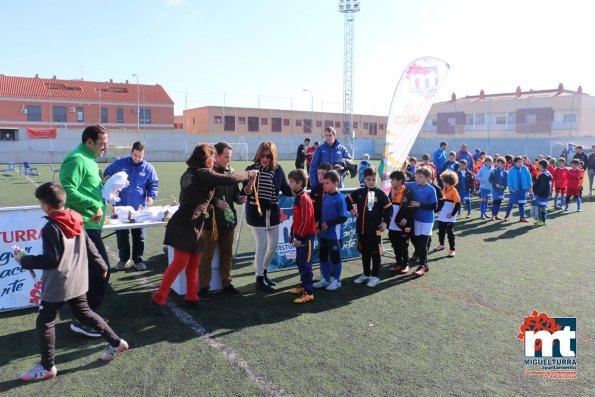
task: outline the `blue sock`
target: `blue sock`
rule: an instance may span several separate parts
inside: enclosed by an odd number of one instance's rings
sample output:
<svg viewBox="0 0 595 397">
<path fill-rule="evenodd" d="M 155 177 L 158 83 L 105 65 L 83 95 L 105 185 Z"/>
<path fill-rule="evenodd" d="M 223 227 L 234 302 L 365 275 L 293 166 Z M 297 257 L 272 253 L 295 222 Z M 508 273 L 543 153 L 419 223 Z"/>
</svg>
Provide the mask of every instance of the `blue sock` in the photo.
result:
<svg viewBox="0 0 595 397">
<path fill-rule="evenodd" d="M 323 278 L 328 282 L 332 281 L 331 280 L 330 275 L 330 267 L 329 263 L 325 261 L 320 263 L 320 268 Z"/>
<path fill-rule="evenodd" d="M 541 220 L 545 223 L 546 220 L 547 208 L 546 206 L 539 206 L 541 218 Z"/>
<path fill-rule="evenodd" d="M 559 195 L 557 193 L 554 198 L 554 207 L 559 207 L 558 202 Z M 560 205 L 561 207 L 561 204 Z"/>
<path fill-rule="evenodd" d="M 521 218 L 525 218 L 525 211 L 524 204 L 519 204 L 519 208 L 520 216 Z"/>
<path fill-rule="evenodd" d="M 338 262 L 338 263 L 332 265 L 334 276 L 335 280 L 340 281 L 341 274 L 342 270 L 342 262 Z"/>
<path fill-rule="evenodd" d="M 512 210 L 513 204 L 508 203 L 510 204 L 507 205 L 506 214 L 505 216 L 508 218 L 509 217 Z"/>
<path fill-rule="evenodd" d="M 497 204 L 492 204 L 491 208 L 492 214 L 493 217 L 497 216 L 498 212 L 497 210 L 498 206 Z"/>
<path fill-rule="evenodd" d="M 468 214 L 472 213 L 471 212 L 471 204 L 470 200 L 468 200 L 464 203 L 466 203 L 466 209 Z"/>
<path fill-rule="evenodd" d="M 577 210 L 580 210 L 581 208 L 581 198 L 579 197 L 576 198 L 577 206 Z"/>
<path fill-rule="evenodd" d="M 570 202 L 571 198 L 572 197 L 567 197 L 565 203 L 565 209 L 568 209 L 569 207 Z"/>
</svg>

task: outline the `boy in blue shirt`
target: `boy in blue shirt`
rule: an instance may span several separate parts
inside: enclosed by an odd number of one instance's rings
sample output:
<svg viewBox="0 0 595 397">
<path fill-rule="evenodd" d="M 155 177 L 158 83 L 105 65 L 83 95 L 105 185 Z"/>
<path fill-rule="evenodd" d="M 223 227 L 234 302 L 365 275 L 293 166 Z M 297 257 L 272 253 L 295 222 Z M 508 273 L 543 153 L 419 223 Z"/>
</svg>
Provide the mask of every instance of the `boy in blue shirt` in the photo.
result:
<svg viewBox="0 0 595 397">
<path fill-rule="evenodd" d="M 484 158 L 484 163 L 477 173 L 476 178 L 479 184 L 480 192 L 480 216 L 483 220 L 488 218 L 487 214 L 488 204 L 489 199 L 492 198 L 492 185 L 490 179 L 492 169 L 492 165 L 493 159 L 489 156 Z"/>
<path fill-rule="evenodd" d="M 496 160 L 496 167 L 491 172 L 489 180 L 492 186 L 492 215 L 490 219 L 491 221 L 502 220 L 498 215 L 502 201 L 504 200 L 504 195 L 506 187 L 507 181 L 507 175 L 508 173 L 505 168 L 506 159 L 503 157 L 498 157 Z"/>
<path fill-rule="evenodd" d="M 509 200 L 504 221 L 508 221 L 514 204 L 518 204 L 520 215 L 520 222 L 526 223 L 529 221 L 525 216 L 525 210 L 524 206 L 527 202 L 527 191 L 530 191 L 532 186 L 532 181 L 530 173 L 527 167 L 523 163 L 523 159 L 517 156 L 513 160 L 514 166 L 509 170 L 507 178 L 507 186 L 510 191 Z"/>
<path fill-rule="evenodd" d="M 412 196 L 412 200 L 409 204 L 410 207 L 415 209 L 414 220 L 414 234 L 413 241 L 419 255 L 420 267 L 413 273 L 420 277 L 429 271 L 427 260 L 427 248 L 428 240 L 432 233 L 434 218 L 434 212 L 437 208 L 438 201 L 435 189 L 429 183 L 432 177 L 432 172 L 426 167 L 421 167 L 416 170 L 415 178 L 417 182 L 408 182 L 404 185 L 411 191 Z"/>
<path fill-rule="evenodd" d="M 319 251 L 320 267 L 323 278 L 312 286 L 315 288 L 324 288 L 329 291 L 334 291 L 341 287 L 340 274 L 341 276 L 342 265 L 340 255 L 342 245 L 343 229 L 343 223 L 346 222 L 348 214 L 345 199 L 342 194 L 338 192 L 340 177 L 336 171 L 332 170 L 327 172 L 324 176 L 323 181 L 323 188 L 325 193 L 322 202 L 322 211 L 319 236 Z M 331 282 L 331 271 L 335 277 Z"/>
</svg>

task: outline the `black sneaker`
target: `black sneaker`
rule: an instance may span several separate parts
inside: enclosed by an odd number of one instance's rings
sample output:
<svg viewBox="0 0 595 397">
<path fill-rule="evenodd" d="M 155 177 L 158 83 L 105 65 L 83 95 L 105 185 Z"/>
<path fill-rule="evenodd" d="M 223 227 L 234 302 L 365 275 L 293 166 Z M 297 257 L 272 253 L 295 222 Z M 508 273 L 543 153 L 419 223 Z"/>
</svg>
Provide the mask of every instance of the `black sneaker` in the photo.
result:
<svg viewBox="0 0 595 397">
<path fill-rule="evenodd" d="M 264 282 L 268 285 L 272 287 L 278 286 L 277 285 L 277 283 L 273 280 L 269 279 L 267 274 L 267 270 L 264 270 L 263 275 Z"/>
<path fill-rule="evenodd" d="M 74 332 L 88 337 L 95 338 L 101 337 L 101 334 L 93 328 L 89 326 L 84 325 L 75 320 L 74 319 L 70 325 L 70 329 Z"/>
<path fill-rule="evenodd" d="M 208 304 L 205 303 L 200 300 L 196 301 L 185 301 L 185 305 L 189 308 L 194 309 L 207 309 L 209 308 Z"/>
<path fill-rule="evenodd" d="M 238 296 L 242 295 L 242 293 L 231 284 L 229 286 L 222 288 L 227 292 L 231 294 L 231 295 Z"/>
<path fill-rule="evenodd" d="M 167 310 L 166 305 L 162 305 L 158 304 L 154 301 L 151 298 L 151 303 L 155 308 L 155 314 L 164 317 L 168 317 L 169 315 L 168 311 Z"/>
<path fill-rule="evenodd" d="M 200 300 L 208 301 L 212 299 L 212 295 L 209 291 L 209 288 L 201 288 L 198 293 L 200 298 Z"/>
</svg>

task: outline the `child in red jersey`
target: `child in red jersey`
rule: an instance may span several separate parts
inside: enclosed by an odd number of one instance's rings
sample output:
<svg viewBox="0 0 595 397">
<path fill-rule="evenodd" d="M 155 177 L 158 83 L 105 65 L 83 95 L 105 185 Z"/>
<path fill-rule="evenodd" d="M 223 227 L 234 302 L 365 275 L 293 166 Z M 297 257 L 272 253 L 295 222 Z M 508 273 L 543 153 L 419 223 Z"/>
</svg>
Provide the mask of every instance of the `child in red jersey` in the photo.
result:
<svg viewBox="0 0 595 397">
<path fill-rule="evenodd" d="M 291 229 L 291 236 L 293 244 L 296 248 L 296 261 L 301 280 L 301 286 L 289 292 L 300 296 L 292 301 L 295 303 L 305 303 L 314 300 L 313 289 L 312 256 L 314 242 L 314 238 L 316 231 L 316 222 L 314 216 L 314 209 L 313 204 L 309 196 L 305 191 L 307 185 L 308 177 L 304 169 L 297 169 L 292 171 L 288 175 L 289 185 L 294 195 L 293 216 L 293 221 Z"/>
<path fill-rule="evenodd" d="M 554 176 L 556 164 L 556 159 L 554 158 L 550 158 L 548 161 L 547 171 L 552 175 L 552 177 Z M 555 188 L 555 179 L 552 178 L 551 184 L 550 194 L 550 198 L 552 196 Z"/>
<path fill-rule="evenodd" d="M 565 166 L 566 162 L 564 158 L 560 157 L 558 161 L 558 166 L 555 170 L 553 174 L 555 190 L 554 203 L 554 209 L 560 209 L 564 203 L 564 197 L 566 194 L 567 185 L 568 177 L 568 171 Z M 557 200 L 560 195 L 560 205 L 557 204 Z"/>
<path fill-rule="evenodd" d="M 577 205 L 577 212 L 581 211 L 580 185 L 582 178 L 583 170 L 579 166 L 579 160 L 574 159 L 570 162 L 571 168 L 567 173 L 567 184 L 566 199 L 566 203 L 564 211 L 568 211 L 570 199 L 573 197 L 575 198 Z"/>
</svg>

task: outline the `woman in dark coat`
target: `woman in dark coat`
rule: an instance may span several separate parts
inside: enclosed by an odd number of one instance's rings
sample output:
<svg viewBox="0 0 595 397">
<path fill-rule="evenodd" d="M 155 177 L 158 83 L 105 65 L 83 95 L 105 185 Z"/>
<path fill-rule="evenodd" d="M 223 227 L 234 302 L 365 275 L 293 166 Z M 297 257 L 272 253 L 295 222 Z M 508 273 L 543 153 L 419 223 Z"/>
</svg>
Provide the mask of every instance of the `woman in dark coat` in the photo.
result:
<svg viewBox="0 0 595 397">
<path fill-rule="evenodd" d="M 215 186 L 232 185 L 236 183 L 256 178 L 258 170 L 247 171 L 231 174 L 220 174 L 212 171 L 214 148 L 206 143 L 196 146 L 190 158 L 186 162 L 188 168 L 181 177 L 180 182 L 181 190 L 179 198 L 180 206 L 169 221 L 166 228 L 164 244 L 174 247 L 174 257 L 172 262 L 166 270 L 159 288 L 152 298 L 152 302 L 158 306 L 159 314 L 166 315 L 164 304 L 165 305 L 171 286 L 181 271 L 185 269 L 187 282 L 187 291 L 185 299 L 188 304 L 195 307 L 206 306 L 199 303 L 198 288 L 198 267 L 202 245 L 202 229 L 207 208 L 212 197 Z"/>
<path fill-rule="evenodd" d="M 255 170 L 260 171 L 257 178 L 244 183 L 244 192 L 248 197 L 246 204 L 246 220 L 254 235 L 256 246 L 255 254 L 256 288 L 266 292 L 273 292 L 276 283 L 268 278 L 267 269 L 275 253 L 279 239 L 279 226 L 281 222 L 281 216 L 278 198 L 279 191 L 288 196 L 293 196 L 284 172 L 277 160 L 277 149 L 273 142 L 265 141 L 257 149 L 253 164 L 245 169 L 250 171 Z"/>
</svg>

